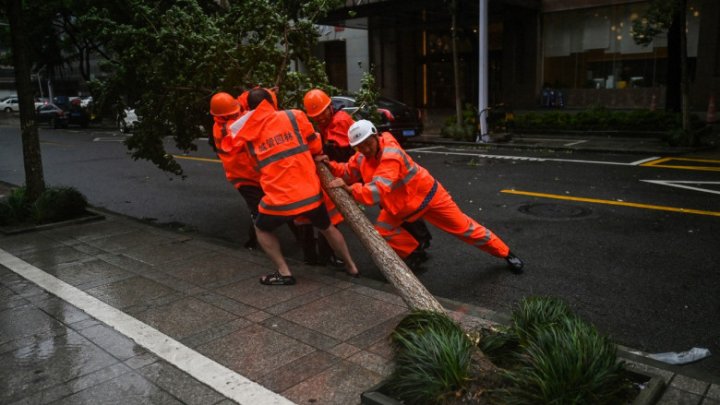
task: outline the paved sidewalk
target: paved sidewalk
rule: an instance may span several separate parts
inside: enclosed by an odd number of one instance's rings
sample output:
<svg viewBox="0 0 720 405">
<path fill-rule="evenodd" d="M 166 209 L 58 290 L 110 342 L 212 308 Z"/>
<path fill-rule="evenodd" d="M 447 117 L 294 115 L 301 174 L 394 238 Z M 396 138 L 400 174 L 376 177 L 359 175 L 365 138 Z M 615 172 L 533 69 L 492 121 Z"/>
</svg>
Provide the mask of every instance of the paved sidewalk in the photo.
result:
<svg viewBox="0 0 720 405">
<path fill-rule="evenodd" d="M 110 213 L 103 213 L 105 219 L 21 234 L 0 236 L 0 360 L 1 403 L 118 404 L 178 404 L 279 403 L 358 404 L 362 392 L 382 380 L 391 371 L 389 333 L 408 309 L 387 284 L 365 279 L 352 279 L 333 269 L 292 264 L 299 284 L 292 287 L 265 287 L 258 284 L 257 277 L 273 270 L 263 253 L 244 251 L 217 240 L 173 232 Z M 660 403 L 720 404 L 720 387 L 652 366 L 642 359 L 630 365 L 660 374 L 669 386 Z M 482 309 L 440 300 L 461 322 L 480 326 L 504 319 L 501 315 Z"/>
</svg>

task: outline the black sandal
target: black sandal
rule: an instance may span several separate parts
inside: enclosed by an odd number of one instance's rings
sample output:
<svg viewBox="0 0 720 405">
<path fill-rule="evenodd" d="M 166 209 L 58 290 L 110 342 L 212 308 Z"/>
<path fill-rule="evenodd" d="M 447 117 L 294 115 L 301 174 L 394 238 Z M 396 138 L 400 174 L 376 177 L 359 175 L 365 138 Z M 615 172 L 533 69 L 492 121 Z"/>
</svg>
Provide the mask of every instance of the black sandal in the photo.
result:
<svg viewBox="0 0 720 405">
<path fill-rule="evenodd" d="M 292 276 L 284 276 L 277 272 L 275 273 L 266 275 L 260 278 L 260 283 L 264 285 L 292 285 L 296 284 L 296 279 Z"/>
</svg>

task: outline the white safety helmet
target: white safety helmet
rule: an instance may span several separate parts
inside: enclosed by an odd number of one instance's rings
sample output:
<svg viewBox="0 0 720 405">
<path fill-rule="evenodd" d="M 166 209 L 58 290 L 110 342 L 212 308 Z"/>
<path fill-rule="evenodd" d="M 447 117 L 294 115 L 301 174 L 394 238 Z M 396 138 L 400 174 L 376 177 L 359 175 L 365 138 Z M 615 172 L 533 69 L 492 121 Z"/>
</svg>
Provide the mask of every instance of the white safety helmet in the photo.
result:
<svg viewBox="0 0 720 405">
<path fill-rule="evenodd" d="M 350 126 L 348 133 L 349 143 L 351 147 L 355 147 L 364 141 L 369 137 L 378 133 L 376 127 L 368 120 L 359 120 Z"/>
</svg>

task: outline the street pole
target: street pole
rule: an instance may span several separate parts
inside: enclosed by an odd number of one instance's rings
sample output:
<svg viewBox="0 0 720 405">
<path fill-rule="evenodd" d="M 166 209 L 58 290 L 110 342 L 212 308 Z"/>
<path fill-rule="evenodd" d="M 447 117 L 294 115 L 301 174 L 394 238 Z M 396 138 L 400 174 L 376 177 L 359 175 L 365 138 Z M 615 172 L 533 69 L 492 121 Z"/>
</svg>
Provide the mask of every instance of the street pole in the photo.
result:
<svg viewBox="0 0 720 405">
<path fill-rule="evenodd" d="M 477 143 L 486 142 L 489 140 L 487 124 L 488 88 L 488 31 L 487 27 L 488 15 L 488 0 L 479 0 L 479 19 L 478 30 L 479 46 L 478 53 L 479 57 L 478 70 L 478 116 L 480 132 L 476 140 Z"/>
</svg>

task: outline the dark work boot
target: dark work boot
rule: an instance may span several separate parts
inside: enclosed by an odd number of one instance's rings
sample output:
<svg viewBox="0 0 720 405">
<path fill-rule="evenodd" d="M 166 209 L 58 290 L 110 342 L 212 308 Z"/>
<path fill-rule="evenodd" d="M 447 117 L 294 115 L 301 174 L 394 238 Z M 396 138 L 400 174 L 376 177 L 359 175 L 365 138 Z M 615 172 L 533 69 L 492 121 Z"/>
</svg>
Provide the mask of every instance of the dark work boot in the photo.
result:
<svg viewBox="0 0 720 405">
<path fill-rule="evenodd" d="M 408 256 L 404 260 L 406 264 L 413 272 L 417 274 L 425 272 L 427 269 L 422 265 L 430 258 L 425 251 L 419 248 L 417 248 Z"/>
<path fill-rule="evenodd" d="M 507 261 L 509 269 L 514 273 L 517 274 L 522 274 L 524 265 L 523 261 L 512 253 L 513 252 L 509 252 L 508 256 L 504 259 Z"/>
</svg>

